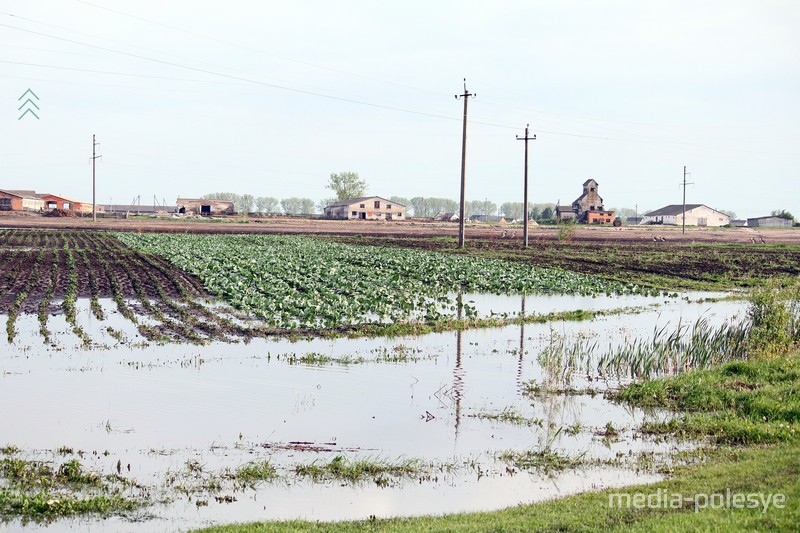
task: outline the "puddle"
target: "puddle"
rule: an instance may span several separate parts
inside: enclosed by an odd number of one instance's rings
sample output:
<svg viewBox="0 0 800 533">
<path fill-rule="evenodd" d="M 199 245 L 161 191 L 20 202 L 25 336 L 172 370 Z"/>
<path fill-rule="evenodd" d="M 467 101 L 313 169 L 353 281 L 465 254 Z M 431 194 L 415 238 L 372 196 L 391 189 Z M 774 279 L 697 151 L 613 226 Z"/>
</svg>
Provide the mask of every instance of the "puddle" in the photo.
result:
<svg viewBox="0 0 800 533">
<path fill-rule="evenodd" d="M 119 460 L 126 474 L 175 501 L 146 508 L 147 521 L 75 519 L 61 520 L 47 526 L 25 525 L 26 530 L 71 531 L 168 531 L 236 521 L 300 518 L 330 520 L 497 509 L 596 488 L 651 481 L 656 475 L 603 465 L 552 473 L 518 471 L 495 458 L 501 451 L 550 450 L 603 462 L 642 451 L 671 452 L 677 444 L 645 438 L 633 430 L 650 414 L 607 402 L 601 394 L 524 396 L 524 383 L 546 378 L 536 356 L 555 334 L 596 339 L 603 346 L 650 335 L 655 327 L 704 317 L 719 324 L 744 311 L 744 302 L 696 302 L 708 294 L 694 294 L 689 298 L 627 298 L 527 297 L 525 313 L 644 306 L 645 311 L 578 322 L 557 322 L 409 337 L 311 340 L 255 339 L 248 343 L 175 344 L 140 346 L 136 328 L 114 311 L 113 302 L 101 302 L 108 320 L 96 321 L 84 301 L 78 300 L 78 323 L 106 349 L 83 349 L 66 322 L 47 321 L 58 348 L 43 346 L 36 316 L 20 315 L 14 345 L 0 339 L 0 403 L 13 407 L 0 411 L 0 445 L 12 444 L 22 449 L 21 457 L 65 461 L 52 451 L 64 446 L 85 452 L 83 464 L 104 473 L 114 472 Z M 330 461 L 337 456 L 395 461 L 403 458 L 452 467 L 420 480 L 401 480 L 382 488 L 370 480 L 356 486 L 343 486 L 338 482 L 315 483 L 288 474 L 295 465 Z M 259 484 L 255 489 L 199 491 L 190 498 L 166 487 L 168 473 L 181 471 L 190 459 L 212 474 L 259 459 L 266 459 L 285 475 L 278 482 Z M 521 297 L 484 297 L 478 308 L 510 313 L 522 307 Z M 596 434 L 609 422 L 621 432 L 617 440 L 604 439 Z M 525 424 L 490 418 L 504 411 L 515 413 Z M 133 341 L 121 344 L 105 330 L 109 325 Z M 589 381 L 586 374 L 575 379 L 601 389 L 617 383 Z M 214 494 L 235 496 L 235 503 L 217 503 Z"/>
</svg>

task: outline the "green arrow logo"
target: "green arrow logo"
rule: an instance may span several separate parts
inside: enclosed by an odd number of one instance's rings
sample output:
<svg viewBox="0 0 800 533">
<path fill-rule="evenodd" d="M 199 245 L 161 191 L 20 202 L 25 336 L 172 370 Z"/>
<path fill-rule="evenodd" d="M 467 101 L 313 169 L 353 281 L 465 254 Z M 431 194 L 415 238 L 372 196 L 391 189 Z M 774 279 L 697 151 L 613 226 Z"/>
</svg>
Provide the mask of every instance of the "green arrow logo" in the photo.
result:
<svg viewBox="0 0 800 533">
<path fill-rule="evenodd" d="M 33 109 L 40 110 L 39 106 L 29 97 L 19 106 L 18 111 L 22 111 L 24 107 L 25 111 L 17 118 L 20 120 L 29 113 L 33 115 L 37 120 L 39 117 Z M 29 87 L 17 100 L 20 101 L 24 98 L 30 94 L 35 100 L 39 100 L 39 98 Z"/>
</svg>

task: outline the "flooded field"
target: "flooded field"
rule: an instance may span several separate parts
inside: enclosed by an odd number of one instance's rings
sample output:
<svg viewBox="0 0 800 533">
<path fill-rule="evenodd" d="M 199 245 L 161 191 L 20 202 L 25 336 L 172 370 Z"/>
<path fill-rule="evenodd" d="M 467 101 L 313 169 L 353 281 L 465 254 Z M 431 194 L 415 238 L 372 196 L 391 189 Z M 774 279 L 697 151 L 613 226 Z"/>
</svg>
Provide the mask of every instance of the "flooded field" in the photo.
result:
<svg viewBox="0 0 800 533">
<path fill-rule="evenodd" d="M 669 417 L 669 413 L 644 412 L 605 400 L 602 392 L 630 378 L 599 373 L 589 357 L 570 371 L 571 376 L 554 376 L 541 357 L 560 338 L 600 350 L 650 337 L 656 327 L 673 328 L 702 319 L 720 325 L 743 313 L 744 302 L 704 300 L 713 295 L 645 296 L 495 296 L 463 295 L 482 316 L 596 309 L 619 312 L 582 321 L 554 321 L 402 337 L 306 339 L 253 338 L 247 342 L 157 343 L 140 335 L 146 316 L 137 326 L 122 316 L 118 302 L 108 298 L 76 298 L 74 324 L 61 314 L 47 318 L 48 342 L 44 343 L 37 314 L 19 314 L 13 341 L 0 340 L 0 443 L 3 455 L 55 466 L 77 459 L 85 470 L 126 479 L 119 493 L 144 505 L 109 518 L 60 518 L 48 523 L 26 523 L 26 531 L 176 531 L 215 523 L 286 518 L 331 520 L 495 509 L 581 491 L 659 479 L 658 458 L 691 444 L 649 438 L 636 430 L 645 419 Z M 234 324 L 236 312 L 216 310 Z M 23 522 L 13 518 L 5 527 L 19 529 Z M 561 385 L 543 391 L 541 385 L 555 381 Z M 82 331 L 93 340 L 89 345 L 76 331 Z"/>
</svg>

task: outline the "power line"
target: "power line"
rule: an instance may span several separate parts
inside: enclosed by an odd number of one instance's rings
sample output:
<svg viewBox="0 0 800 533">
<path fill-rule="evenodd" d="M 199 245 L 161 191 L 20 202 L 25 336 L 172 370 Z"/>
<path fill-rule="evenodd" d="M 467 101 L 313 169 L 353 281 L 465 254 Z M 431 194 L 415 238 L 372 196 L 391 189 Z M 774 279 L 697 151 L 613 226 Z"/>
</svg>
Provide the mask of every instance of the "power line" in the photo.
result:
<svg viewBox="0 0 800 533">
<path fill-rule="evenodd" d="M 357 73 L 342 70 L 314 63 L 283 56 L 239 43 L 229 41 L 205 34 L 166 24 L 150 19 L 142 17 L 96 4 L 83 0 L 77 0 L 78 2 L 95 8 L 114 13 L 121 16 L 127 17 L 174 31 L 183 33 L 200 38 L 268 56 L 278 59 L 303 65 L 321 69 L 327 71 L 395 86 L 438 95 L 445 96 L 445 93 L 385 80 Z"/>
<path fill-rule="evenodd" d="M 112 75 L 123 76 L 156 79 L 171 81 L 178 81 L 204 83 L 228 83 L 221 81 L 179 78 L 163 76 L 139 74 L 114 71 L 108 71 L 70 67 L 66 67 L 54 65 L 47 65 L 43 64 L 3 60 L 0 60 L 0 63 L 47 68 L 62 70 Z"/>
</svg>

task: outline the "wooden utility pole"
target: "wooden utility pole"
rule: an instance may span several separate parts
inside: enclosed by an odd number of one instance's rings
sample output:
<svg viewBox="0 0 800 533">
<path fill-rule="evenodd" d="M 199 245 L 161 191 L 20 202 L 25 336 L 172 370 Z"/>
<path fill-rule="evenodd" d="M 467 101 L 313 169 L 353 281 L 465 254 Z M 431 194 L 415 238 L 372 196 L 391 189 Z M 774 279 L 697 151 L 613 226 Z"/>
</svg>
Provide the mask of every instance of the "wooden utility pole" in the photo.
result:
<svg viewBox="0 0 800 533">
<path fill-rule="evenodd" d="M 528 248 L 528 220 L 529 216 L 528 209 L 528 140 L 536 140 L 536 134 L 529 138 L 529 124 L 527 124 L 525 130 L 525 134 L 522 138 L 517 135 L 515 139 L 524 141 L 524 181 L 523 204 L 523 247 Z"/>
<path fill-rule="evenodd" d="M 687 168 L 688 167 L 684 166 L 683 175 L 683 200 L 682 223 L 682 233 L 685 234 L 685 225 L 686 203 L 686 186 L 694 183 L 687 183 L 686 179 L 687 177 Z"/>
<path fill-rule="evenodd" d="M 463 249 L 465 242 L 465 216 L 466 212 L 465 205 L 465 185 L 466 153 L 467 121 L 468 99 L 477 95 L 469 93 L 466 87 L 466 81 L 464 78 L 464 93 L 460 95 L 455 95 L 455 99 L 463 98 L 464 102 L 463 121 L 462 144 L 461 173 L 461 186 L 460 197 L 459 220 L 459 228 L 458 247 Z"/>
<path fill-rule="evenodd" d="M 93 185 L 92 184 L 93 192 L 92 219 L 96 223 L 96 159 L 103 156 L 96 156 L 96 146 L 100 145 L 95 141 L 95 135 L 93 135 L 93 142 L 92 140 L 93 148 L 92 163 Z"/>
</svg>

